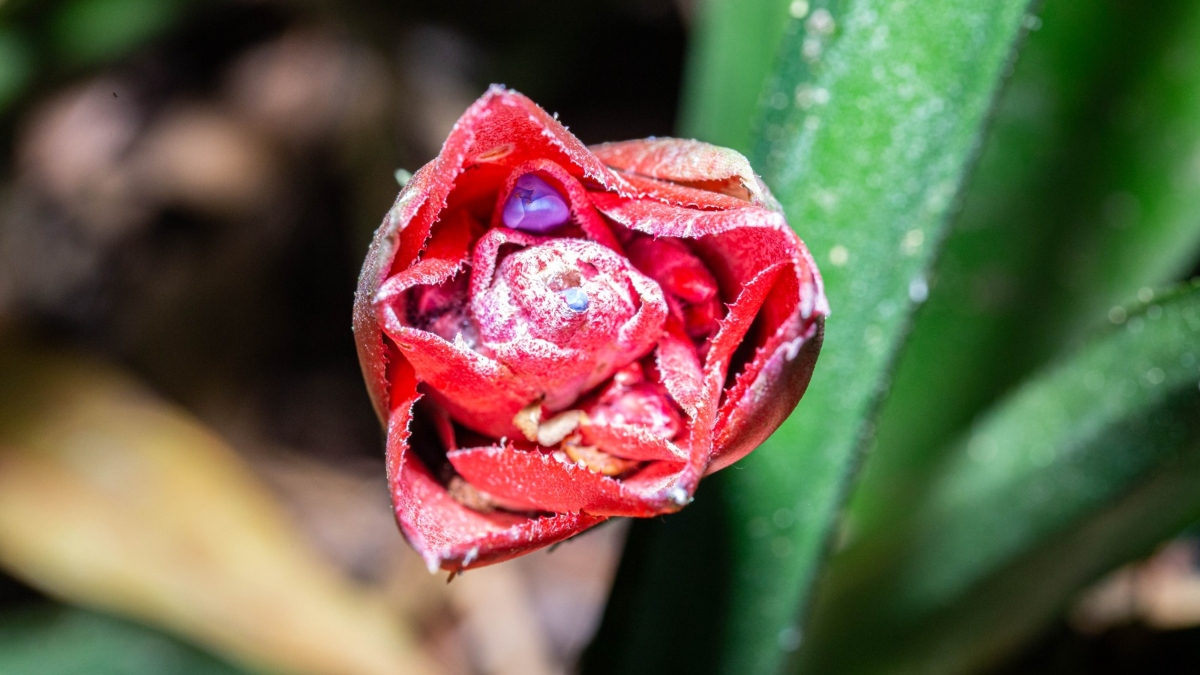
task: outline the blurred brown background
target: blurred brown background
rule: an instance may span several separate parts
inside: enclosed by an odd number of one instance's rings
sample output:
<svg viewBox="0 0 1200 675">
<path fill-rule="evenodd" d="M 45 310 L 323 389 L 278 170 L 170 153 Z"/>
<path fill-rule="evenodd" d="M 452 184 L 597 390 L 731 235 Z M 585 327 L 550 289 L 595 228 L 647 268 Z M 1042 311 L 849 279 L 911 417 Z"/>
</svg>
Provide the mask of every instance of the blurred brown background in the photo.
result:
<svg viewBox="0 0 1200 675">
<path fill-rule="evenodd" d="M 0 564 L 0 672 L 210 672 L 204 668 L 297 669 L 302 672 L 556 673 L 569 669 L 599 620 L 624 530 L 610 525 L 555 550 L 457 579 L 430 576 L 404 545 L 391 519 L 383 476 L 382 437 L 361 382 L 350 329 L 352 293 L 366 243 L 397 193 L 396 169 L 414 170 L 434 156 L 454 120 L 493 81 L 519 89 L 559 115 L 586 143 L 671 133 L 688 22 L 686 2 L 614 0 L 581 4 L 534 0 L 498 3 L 78 0 L 62 2 L 0 2 L 0 331 L 4 335 L 0 393 L 0 491 Z M 372 662 L 304 646 L 303 635 L 363 634 L 384 625 L 392 634 L 358 650 L 381 655 Z M 322 580 L 285 587 L 238 573 L 257 565 L 263 575 Z M 214 508 L 225 508 L 233 530 L 211 526 Z M 217 463 L 236 475 L 196 477 Z M 306 625 L 287 627 L 289 614 L 314 616 Z M 213 662 L 166 634 L 220 656 Z M 372 623 L 368 606 L 390 614 Z M 101 611 L 79 613 L 58 601 Z"/>
</svg>

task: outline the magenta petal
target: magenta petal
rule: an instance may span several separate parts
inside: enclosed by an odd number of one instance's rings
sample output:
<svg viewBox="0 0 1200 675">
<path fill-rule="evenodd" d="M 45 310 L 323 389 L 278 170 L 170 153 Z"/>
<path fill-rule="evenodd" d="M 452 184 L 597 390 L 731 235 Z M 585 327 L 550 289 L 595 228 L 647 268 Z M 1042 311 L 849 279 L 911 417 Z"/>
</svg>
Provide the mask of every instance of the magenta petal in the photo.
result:
<svg viewBox="0 0 1200 675">
<path fill-rule="evenodd" d="M 535 517 L 500 512 L 480 513 L 457 503 L 442 485 L 433 478 L 421 461 L 409 452 L 410 427 L 417 394 L 413 369 L 400 361 L 391 373 L 396 378 L 392 391 L 393 409 L 387 422 L 387 475 L 393 498 L 394 514 L 402 532 L 432 572 L 440 568 L 455 571 L 502 561 L 565 539 L 603 521 L 603 517 L 566 513 Z"/>
<path fill-rule="evenodd" d="M 640 461 L 663 460 L 675 462 L 684 462 L 688 459 L 686 453 L 671 441 L 655 436 L 642 427 L 618 424 L 600 425 L 585 423 L 581 428 L 584 441 L 612 455 L 626 459 Z"/>
<path fill-rule="evenodd" d="M 675 329 L 667 329 L 660 341 L 656 353 L 656 364 L 661 374 L 663 385 L 675 400 L 687 413 L 690 417 L 694 418 L 705 394 L 704 376 L 701 364 L 690 342 Z"/>
<path fill-rule="evenodd" d="M 755 360 L 738 379 L 737 385 L 722 409 L 710 466 L 706 473 L 711 473 L 731 465 L 758 447 L 787 417 L 806 390 L 823 340 L 824 318 L 819 316 L 816 321 L 806 322 L 798 318 L 781 328 L 767 349 L 761 350 Z"/>
<path fill-rule="evenodd" d="M 531 510 L 548 510 L 560 513 L 586 513 L 591 515 L 645 517 L 677 510 L 677 506 L 663 495 L 648 494 L 631 489 L 623 482 L 591 471 L 575 464 L 561 461 L 550 455 L 517 449 L 511 446 L 495 446 L 451 451 L 447 455 L 454 468 L 472 485 L 513 507 Z"/>
<path fill-rule="evenodd" d="M 774 200 L 754 172 L 746 158 L 737 151 L 690 139 L 664 138 L 653 138 L 600 144 L 588 148 L 605 164 L 627 173 L 699 188 L 712 193 L 709 200 L 728 194 L 756 204 L 772 204 Z"/>
<path fill-rule="evenodd" d="M 407 538 L 421 555 L 431 572 L 439 568 L 456 571 L 502 561 L 560 541 L 603 521 L 603 517 L 574 513 L 561 513 L 536 517 L 501 512 L 481 513 L 470 509 L 453 500 L 444 488 L 432 478 L 418 460 L 410 460 L 405 463 L 393 488 L 397 518 Z"/>
<path fill-rule="evenodd" d="M 541 395 L 547 408 L 558 411 L 572 405 L 581 394 L 600 385 L 618 369 L 652 350 L 668 310 L 660 287 L 612 249 L 581 239 L 563 238 L 551 240 L 505 228 L 492 229 L 476 243 L 471 274 L 471 310 L 484 346 L 498 363 L 510 370 L 516 382 L 534 391 L 521 407 Z M 513 243 L 525 246 L 500 258 L 500 246 Z M 424 380 L 437 387 L 439 380 Z"/>
</svg>

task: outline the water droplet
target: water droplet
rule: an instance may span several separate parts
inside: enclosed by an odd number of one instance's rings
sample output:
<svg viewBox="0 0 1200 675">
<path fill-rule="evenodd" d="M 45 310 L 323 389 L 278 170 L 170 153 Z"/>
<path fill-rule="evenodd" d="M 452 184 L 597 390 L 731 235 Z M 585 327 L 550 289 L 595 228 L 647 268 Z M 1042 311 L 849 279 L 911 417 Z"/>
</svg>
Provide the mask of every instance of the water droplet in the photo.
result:
<svg viewBox="0 0 1200 675">
<path fill-rule="evenodd" d="M 841 245 L 836 245 L 829 250 L 829 260 L 832 265 L 839 267 L 843 266 L 848 262 L 849 254 L 847 248 Z"/>
<path fill-rule="evenodd" d="M 804 58 L 810 62 L 819 59 L 822 52 L 822 44 L 820 38 L 811 37 L 807 37 L 802 41 L 801 53 Z"/>
<path fill-rule="evenodd" d="M 982 463 L 990 462 L 997 455 L 997 445 L 991 437 L 985 434 L 977 434 L 970 439 L 968 443 L 968 454 L 972 460 Z"/>
<path fill-rule="evenodd" d="M 748 533 L 752 539 L 760 539 L 766 536 L 770 533 L 770 528 L 766 519 L 761 517 L 758 517 L 751 520 L 747 523 L 747 529 Z"/>
<path fill-rule="evenodd" d="M 802 642 L 802 631 L 796 626 L 787 626 L 779 630 L 777 637 L 777 645 L 782 651 L 789 652 L 794 652 L 799 648 Z"/>
<path fill-rule="evenodd" d="M 871 35 L 871 39 L 869 45 L 873 50 L 877 51 L 886 47 L 890 31 L 889 26 L 885 24 L 877 26 Z"/>
<path fill-rule="evenodd" d="M 685 506 L 693 500 L 682 487 L 676 486 L 669 491 L 668 494 L 669 499 L 678 506 Z"/>
<path fill-rule="evenodd" d="M 480 551 L 479 547 L 476 546 L 471 548 L 464 556 L 462 562 L 462 567 L 465 568 L 475 561 L 478 556 Z"/>
<path fill-rule="evenodd" d="M 927 281 L 922 277 L 918 277 L 910 281 L 908 292 L 910 300 L 915 303 L 923 303 L 928 297 L 929 291 Z"/>
<path fill-rule="evenodd" d="M 830 98 L 830 94 L 827 89 L 819 87 L 814 87 L 808 84 L 801 84 L 796 88 L 795 97 L 795 102 L 798 107 L 802 109 L 808 109 L 816 105 L 823 105 L 829 102 Z"/>
<path fill-rule="evenodd" d="M 576 287 L 570 287 L 559 292 L 566 302 L 567 306 L 573 311 L 581 313 L 586 311 L 589 306 L 589 300 L 587 294 L 583 289 Z"/>
<path fill-rule="evenodd" d="M 1029 455 L 1032 464 L 1037 467 L 1046 467 L 1051 465 L 1054 461 L 1056 457 L 1056 452 L 1054 447 L 1049 445 L 1043 445 L 1031 448 Z"/>
<path fill-rule="evenodd" d="M 809 13 L 809 3 L 805 0 L 793 0 L 789 6 L 789 12 L 790 16 L 796 19 L 802 19 Z"/>
<path fill-rule="evenodd" d="M 925 239 L 925 233 L 919 229 L 914 229 L 907 232 L 902 242 L 901 248 L 904 255 L 914 255 L 920 251 Z"/>
<path fill-rule="evenodd" d="M 831 13 L 826 8 L 817 8 L 806 22 L 806 28 L 811 32 L 820 35 L 829 35 L 833 33 L 836 27 L 836 23 Z"/>
<path fill-rule="evenodd" d="M 796 88 L 795 97 L 796 106 L 802 109 L 807 109 L 813 106 L 815 102 L 813 95 L 814 88 L 807 84 L 801 84 Z"/>
<path fill-rule="evenodd" d="M 781 559 L 786 558 L 792 553 L 792 543 L 789 538 L 782 536 L 774 538 L 771 543 L 771 548 L 773 553 L 776 557 Z"/>
<path fill-rule="evenodd" d="M 868 349 L 877 354 L 882 352 L 884 348 L 883 330 L 877 325 L 872 324 L 864 329 L 864 340 Z"/>
<path fill-rule="evenodd" d="M 791 526 L 795 520 L 795 515 L 790 509 L 781 508 L 776 510 L 772 516 L 772 521 L 775 526 L 780 529 L 785 529 Z"/>
</svg>

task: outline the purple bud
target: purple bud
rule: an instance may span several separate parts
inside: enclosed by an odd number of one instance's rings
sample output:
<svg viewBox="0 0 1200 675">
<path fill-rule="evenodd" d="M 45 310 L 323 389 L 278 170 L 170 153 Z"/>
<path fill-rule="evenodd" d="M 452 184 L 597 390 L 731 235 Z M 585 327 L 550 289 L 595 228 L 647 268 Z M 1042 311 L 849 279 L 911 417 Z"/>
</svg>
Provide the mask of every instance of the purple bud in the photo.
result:
<svg viewBox="0 0 1200 675">
<path fill-rule="evenodd" d="M 503 209 L 502 220 L 507 227 L 518 230 L 536 233 L 544 233 L 563 224 L 569 219 L 570 210 L 563 196 L 544 180 L 533 174 L 525 174 L 518 179 Z"/>
</svg>

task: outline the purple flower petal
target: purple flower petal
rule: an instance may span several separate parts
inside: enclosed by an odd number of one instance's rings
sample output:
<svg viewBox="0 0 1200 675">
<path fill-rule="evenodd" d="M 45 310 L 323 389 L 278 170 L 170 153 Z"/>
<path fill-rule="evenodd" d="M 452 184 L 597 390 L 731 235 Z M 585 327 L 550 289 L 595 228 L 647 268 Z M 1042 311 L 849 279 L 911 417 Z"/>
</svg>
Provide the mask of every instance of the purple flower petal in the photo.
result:
<svg viewBox="0 0 1200 675">
<path fill-rule="evenodd" d="M 511 194 L 505 204 L 501 218 L 508 228 L 535 233 L 545 233 L 565 223 L 570 218 L 570 210 L 563 196 L 548 183 L 534 174 L 526 174 L 518 179 Z"/>
</svg>

